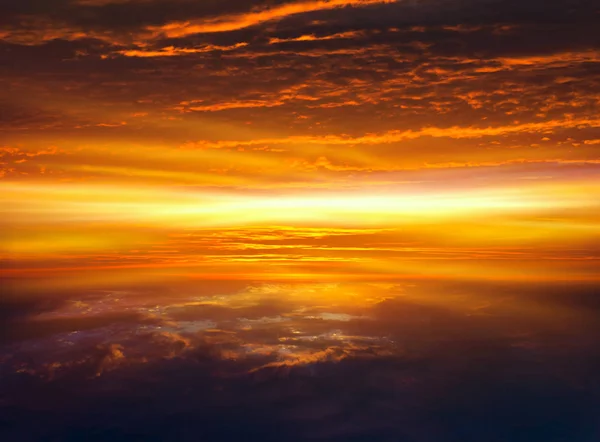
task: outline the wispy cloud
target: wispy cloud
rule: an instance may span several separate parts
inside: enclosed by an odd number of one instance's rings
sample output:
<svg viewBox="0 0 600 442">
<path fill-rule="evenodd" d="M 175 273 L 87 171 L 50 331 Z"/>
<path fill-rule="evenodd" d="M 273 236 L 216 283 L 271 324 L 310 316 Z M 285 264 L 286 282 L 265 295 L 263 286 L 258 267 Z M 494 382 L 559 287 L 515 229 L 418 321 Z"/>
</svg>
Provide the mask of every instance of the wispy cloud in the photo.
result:
<svg viewBox="0 0 600 442">
<path fill-rule="evenodd" d="M 247 140 L 225 140 L 213 142 L 207 141 L 202 141 L 187 143 L 181 147 L 188 148 L 233 148 L 242 146 L 291 144 L 342 145 L 371 145 L 395 143 L 424 137 L 462 139 L 480 138 L 490 136 L 499 136 L 523 133 L 551 133 L 555 130 L 560 129 L 600 127 L 600 120 L 591 118 L 552 120 L 499 126 L 477 127 L 470 126 L 466 127 L 454 126 L 446 128 L 432 127 L 425 127 L 419 130 L 391 131 L 379 134 L 372 134 L 356 137 L 334 135 L 320 136 L 296 136 L 281 138 L 263 138 Z"/>
<path fill-rule="evenodd" d="M 398 0 L 331 0 L 309 1 L 311 0 L 285 3 L 281 5 L 234 15 L 228 15 L 194 21 L 174 22 L 159 26 L 150 26 L 147 30 L 172 38 L 183 37 L 193 34 L 223 32 L 242 29 L 272 20 L 280 20 L 286 17 L 298 14 L 347 7 L 362 7 L 379 4 L 394 3 Z"/>
</svg>

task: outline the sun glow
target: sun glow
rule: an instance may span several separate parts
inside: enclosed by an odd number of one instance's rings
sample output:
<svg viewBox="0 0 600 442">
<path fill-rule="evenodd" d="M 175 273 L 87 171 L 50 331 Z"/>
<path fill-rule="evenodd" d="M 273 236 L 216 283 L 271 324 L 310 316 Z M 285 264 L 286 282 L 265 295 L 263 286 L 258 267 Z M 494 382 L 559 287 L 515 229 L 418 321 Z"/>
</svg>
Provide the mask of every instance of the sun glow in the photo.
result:
<svg viewBox="0 0 600 442">
<path fill-rule="evenodd" d="M 546 183 L 473 189 L 423 190 L 409 192 L 399 187 L 389 188 L 375 196 L 367 190 L 312 192 L 270 192 L 199 190 L 171 187 L 121 187 L 105 185 L 39 185 L 15 183 L 5 187 L 1 199 L 4 215 L 2 257 L 12 264 L 1 272 L 7 276 L 49 277 L 67 272 L 86 284 L 94 284 L 98 281 L 180 277 L 210 279 L 221 278 L 275 280 L 381 280 L 403 278 L 450 278 L 460 275 L 474 279 L 520 280 L 575 279 L 587 280 L 597 278 L 594 270 L 598 257 L 592 243 L 599 238 L 598 223 L 599 203 L 595 196 L 600 187 L 589 180 L 585 182 Z M 561 270 L 550 275 L 546 272 L 553 266 Z"/>
</svg>

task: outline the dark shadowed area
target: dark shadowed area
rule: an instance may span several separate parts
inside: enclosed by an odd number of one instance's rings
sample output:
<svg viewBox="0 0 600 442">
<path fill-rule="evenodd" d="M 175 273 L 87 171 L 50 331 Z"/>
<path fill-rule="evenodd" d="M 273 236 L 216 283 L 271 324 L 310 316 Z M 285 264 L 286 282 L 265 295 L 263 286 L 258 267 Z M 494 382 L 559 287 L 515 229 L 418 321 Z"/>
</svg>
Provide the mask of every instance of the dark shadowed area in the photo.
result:
<svg viewBox="0 0 600 442">
<path fill-rule="evenodd" d="M 73 441 L 86 440 L 267 440 L 546 441 L 593 441 L 600 437 L 600 335 L 600 314 L 595 286 L 566 283 L 563 287 L 521 284 L 438 283 L 382 284 L 250 284 L 239 290 L 208 293 L 201 283 L 172 290 L 201 293 L 193 297 L 161 297 L 160 291 L 142 287 L 92 293 L 41 309 L 41 302 L 16 307 L 2 342 L 2 440 L 18 441 L 41 440 Z M 368 293 L 370 299 L 359 305 L 346 300 Z"/>
</svg>

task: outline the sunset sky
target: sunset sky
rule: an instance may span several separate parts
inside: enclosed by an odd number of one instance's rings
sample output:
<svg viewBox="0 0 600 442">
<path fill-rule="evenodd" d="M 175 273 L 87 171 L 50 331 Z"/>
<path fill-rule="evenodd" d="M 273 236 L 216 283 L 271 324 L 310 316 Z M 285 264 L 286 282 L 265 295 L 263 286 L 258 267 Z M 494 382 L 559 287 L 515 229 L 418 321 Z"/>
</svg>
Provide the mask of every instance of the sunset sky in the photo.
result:
<svg viewBox="0 0 600 442">
<path fill-rule="evenodd" d="M 600 355 L 600 342 L 591 331 L 600 321 L 600 9 L 594 0 L 0 0 L 0 310 L 0 374 L 29 376 L 23 391 L 9 386 L 1 405 L 9 407 L 15 422 L 7 435 L 15 440 L 82 440 L 71 423 L 49 424 L 47 433 L 22 432 L 33 406 L 18 399 L 27 396 L 38 406 L 50 392 L 30 379 L 86 385 L 90 398 L 99 396 L 98 377 L 127 386 L 119 399 L 131 395 L 128 370 L 137 370 L 154 379 L 162 368 L 190 375 L 190 353 L 207 352 L 215 364 L 207 373 L 256 375 L 277 367 L 315 367 L 372 362 L 383 371 L 387 390 L 410 388 L 425 410 L 451 387 L 435 373 L 414 368 L 399 381 L 395 368 L 381 368 L 382 360 L 423 359 L 473 380 L 471 360 L 482 360 L 468 340 L 478 337 L 481 348 L 496 348 L 497 364 L 524 366 L 521 350 L 552 371 L 522 369 L 563 386 L 575 403 L 586 403 L 577 420 L 527 438 L 495 420 L 497 440 L 475 425 L 469 434 L 418 411 L 403 435 L 407 441 L 590 442 L 600 439 L 600 428 L 587 413 L 600 403 L 600 382 L 585 354 Z M 305 405 L 282 425 L 293 434 L 291 420 L 319 420 L 318 429 L 300 439 L 346 440 L 363 433 L 370 440 L 398 440 L 397 433 L 368 414 L 355 433 Z M 268 394 L 253 385 L 237 389 L 227 400 L 215 393 L 202 407 L 228 404 L 243 414 L 246 396 Z M 261 423 L 243 424 L 256 440 L 270 440 Z M 348 368 L 348 379 L 364 379 L 372 368 Z M 536 414 L 540 429 L 562 409 Z M 76 397 L 61 408 L 46 408 L 58 414 L 78 408 Z M 580 361 L 580 372 L 557 363 L 564 358 Z M 538 387 L 527 383 L 531 402 L 538 405 Z M 267 414 L 272 404 L 260 395 L 258 408 Z M 500 386 L 502 375 L 496 373 L 483 384 Z M 343 405 L 319 402 L 318 411 Z M 156 440 L 189 440 L 165 435 Z M 387 412 L 404 412 L 389 403 Z M 225 418 L 210 414 L 206 422 Z"/>
</svg>

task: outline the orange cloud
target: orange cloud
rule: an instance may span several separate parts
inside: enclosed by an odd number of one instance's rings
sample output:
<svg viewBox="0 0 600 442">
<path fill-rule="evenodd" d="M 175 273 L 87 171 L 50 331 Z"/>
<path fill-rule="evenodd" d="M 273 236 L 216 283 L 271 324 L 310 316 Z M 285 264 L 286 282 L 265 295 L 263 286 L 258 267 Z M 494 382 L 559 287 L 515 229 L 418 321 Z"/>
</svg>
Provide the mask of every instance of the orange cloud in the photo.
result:
<svg viewBox="0 0 600 442">
<path fill-rule="evenodd" d="M 283 144 L 298 145 L 371 145 L 395 143 L 424 137 L 462 139 L 468 139 L 524 133 L 545 133 L 560 129 L 600 127 L 600 119 L 586 118 L 574 118 L 570 119 L 523 123 L 511 125 L 481 127 L 466 127 L 454 126 L 446 128 L 426 127 L 418 130 L 390 131 L 379 134 L 369 134 L 358 137 L 351 137 L 337 135 L 315 136 L 295 136 L 280 138 L 269 138 L 245 140 L 200 141 L 183 144 L 183 148 L 232 148 L 244 146 Z"/>
<path fill-rule="evenodd" d="M 321 36 L 316 36 L 312 34 L 302 35 L 298 37 L 292 38 L 272 38 L 269 40 L 269 44 L 274 44 L 291 42 L 314 41 L 320 41 L 338 39 L 349 39 L 358 37 L 362 35 L 362 32 L 354 31 L 348 31 L 329 35 Z"/>
<path fill-rule="evenodd" d="M 498 58 L 497 60 L 507 67 L 540 66 L 547 68 L 547 65 L 562 66 L 568 65 L 574 62 L 582 63 L 591 62 L 596 62 L 600 61 L 600 52 L 595 50 L 589 50 L 591 51 L 575 52 L 564 52 L 547 55 L 516 57 L 508 57 Z"/>
<path fill-rule="evenodd" d="M 289 16 L 304 13 L 345 7 L 349 6 L 360 7 L 378 4 L 395 3 L 396 0 L 313 0 L 308 1 L 289 3 L 266 9 L 248 12 L 241 14 L 218 17 L 212 19 L 180 22 L 173 22 L 165 25 L 148 27 L 148 30 L 158 34 L 163 34 L 171 38 L 183 37 L 191 34 L 223 32 L 237 30 L 273 20 L 279 20 Z"/>
<path fill-rule="evenodd" d="M 126 50 L 118 51 L 114 54 L 122 55 L 128 57 L 139 57 L 143 58 L 160 57 L 168 57 L 210 52 L 217 51 L 229 51 L 248 46 L 248 43 L 242 42 L 229 46 L 209 45 L 193 48 L 177 48 L 173 46 L 166 47 L 159 50 Z M 106 59 L 109 56 L 105 56 Z"/>
</svg>

